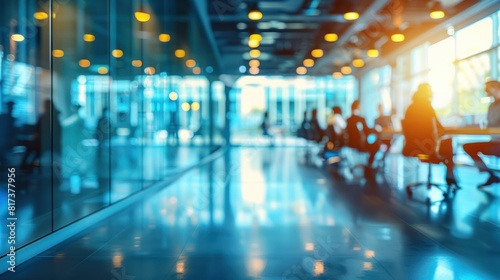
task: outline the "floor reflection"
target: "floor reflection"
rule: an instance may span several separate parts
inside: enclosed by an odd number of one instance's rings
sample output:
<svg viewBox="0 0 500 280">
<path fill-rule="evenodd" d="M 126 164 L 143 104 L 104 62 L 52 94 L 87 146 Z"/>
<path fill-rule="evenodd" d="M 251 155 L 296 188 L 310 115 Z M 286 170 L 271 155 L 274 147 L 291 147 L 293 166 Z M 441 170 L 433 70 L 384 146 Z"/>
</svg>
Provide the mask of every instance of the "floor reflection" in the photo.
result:
<svg viewBox="0 0 500 280">
<path fill-rule="evenodd" d="M 361 176 L 349 176 L 350 170 L 329 170 L 302 162 L 302 152 L 294 148 L 256 147 L 252 148 L 234 148 L 212 163 L 191 171 L 153 197 L 147 198 L 128 210 L 89 229 L 78 236 L 19 267 L 20 272 L 10 279 L 30 279 L 36 275 L 46 279 L 112 279 L 116 273 L 125 273 L 138 279 L 402 279 L 497 279 L 497 265 L 500 261 L 500 206 L 499 202 L 500 188 L 496 185 L 482 192 L 476 189 L 477 182 L 472 177 L 482 180 L 475 169 L 459 166 L 457 172 L 464 188 L 449 200 L 429 206 L 407 198 L 404 189 L 406 183 L 415 180 L 414 174 L 397 173 L 414 167 L 404 159 L 395 155 L 388 158 L 386 166 L 377 171 L 365 173 Z M 435 174 L 437 180 L 440 174 L 437 166 Z"/>
</svg>

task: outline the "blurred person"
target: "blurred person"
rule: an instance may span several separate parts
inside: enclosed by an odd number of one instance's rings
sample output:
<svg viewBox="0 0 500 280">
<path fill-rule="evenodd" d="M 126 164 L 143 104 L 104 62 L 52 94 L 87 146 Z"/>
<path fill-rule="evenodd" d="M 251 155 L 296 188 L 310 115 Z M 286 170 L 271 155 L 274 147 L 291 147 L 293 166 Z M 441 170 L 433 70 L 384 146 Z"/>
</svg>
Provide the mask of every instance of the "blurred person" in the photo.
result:
<svg viewBox="0 0 500 280">
<path fill-rule="evenodd" d="M 347 119 L 346 124 L 347 141 L 347 145 L 361 152 L 368 152 L 369 154 L 367 165 L 368 168 L 371 168 L 376 154 L 380 147 L 380 142 L 378 138 L 377 133 L 373 128 L 368 127 L 365 119 L 361 116 L 360 107 L 360 102 L 361 101 L 357 100 L 352 103 L 351 108 L 352 112 L 352 116 Z M 375 135 L 375 138 L 369 137 Z"/>
<path fill-rule="evenodd" d="M 379 115 L 375 120 L 375 127 L 378 129 L 392 129 L 392 115 L 385 115 L 384 113 L 384 109 L 382 104 L 378 104 L 377 108 Z"/>
<path fill-rule="evenodd" d="M 322 129 L 317 118 L 317 109 L 312 109 L 311 114 L 311 118 L 309 121 L 310 131 L 309 136 L 309 140 L 311 140 L 319 143 L 322 142 L 323 138 L 324 138 L 325 134 L 324 130 Z"/>
<path fill-rule="evenodd" d="M 436 160 L 444 163 L 447 169 L 446 176 L 446 181 L 448 185 L 454 185 L 459 189 L 453 173 L 454 164 L 453 159 L 452 138 L 441 139 L 445 130 L 439 121 L 431 104 L 433 93 L 430 84 L 426 83 L 422 83 L 418 87 L 417 91 L 413 95 L 412 102 L 405 112 L 405 123 L 410 129 L 404 132 L 406 140 L 402 152 L 404 156 L 415 157 L 419 154 L 423 154 L 428 155 Z M 439 143 L 439 153 L 436 149 Z"/>
<path fill-rule="evenodd" d="M 273 144 L 273 138 L 269 131 L 270 128 L 269 113 L 266 111 L 263 116 L 262 123 L 261 121 L 260 127 L 262 131 L 262 135 L 267 138 L 269 138 L 271 147 Z"/>
<path fill-rule="evenodd" d="M 306 139 L 307 140 L 308 138 L 310 127 L 309 121 L 307 119 L 307 111 L 304 111 L 303 115 L 303 119 L 299 128 L 297 131 L 297 137 Z"/>
<path fill-rule="evenodd" d="M 109 117 L 109 111 L 107 107 L 104 107 L 102 110 L 101 116 L 98 120 L 97 125 L 95 132 L 95 136 L 98 142 L 96 161 L 96 170 L 98 181 L 99 187 L 104 189 L 109 185 L 111 156 L 110 150 L 111 146 L 109 142 L 110 142 L 111 138 L 111 125 Z"/>
<path fill-rule="evenodd" d="M 497 137 L 492 137 L 492 141 L 486 142 L 469 143 L 462 145 L 465 151 L 473 160 L 476 167 L 478 167 L 480 171 L 489 173 L 489 177 L 486 182 L 478 186 L 478 188 L 482 188 L 500 182 L 500 178 L 494 174 L 492 170 L 486 166 L 486 165 L 479 155 L 480 154 L 490 156 L 500 156 L 500 139 Z M 485 90 L 488 96 L 493 98 L 494 102 L 490 104 L 487 114 L 487 128 L 500 128 L 500 82 L 495 80 L 491 80 L 486 83 Z"/>
<path fill-rule="evenodd" d="M 347 124 L 342 114 L 342 109 L 338 106 L 334 106 L 332 109 L 332 113 L 328 121 L 327 133 L 329 140 L 333 142 L 334 146 L 339 147 L 344 144 L 344 135 Z"/>
<path fill-rule="evenodd" d="M 37 165 L 44 165 L 50 161 L 55 162 L 59 162 L 60 160 L 62 144 L 61 133 L 61 126 L 59 118 L 60 113 L 53 104 L 51 100 L 47 99 L 43 103 L 43 112 L 38 119 L 35 128 L 33 139 L 27 146 L 27 150 L 23 158 L 21 168 L 30 171 Z M 52 158 L 49 160 L 48 156 L 52 155 Z"/>
<path fill-rule="evenodd" d="M 382 104 L 378 104 L 377 108 L 380 116 L 375 119 L 375 129 L 378 131 L 389 130 L 394 130 L 393 123 L 392 113 L 391 115 L 385 115 L 384 113 L 384 109 Z M 386 149 L 383 155 L 382 159 L 383 161 L 389 152 L 392 145 L 392 136 L 387 136 L 389 137 L 382 137 L 380 138 L 380 142 L 385 148 Z M 393 110 L 390 111 L 393 112 Z"/>
<path fill-rule="evenodd" d="M 0 163 L 4 165 L 4 158 L 5 154 L 9 152 L 17 143 L 17 129 L 15 125 L 17 119 L 13 115 L 13 111 L 15 103 L 12 101 L 10 101 L 5 104 L 6 108 L 6 112 L 1 114 L 0 115 Z"/>
</svg>

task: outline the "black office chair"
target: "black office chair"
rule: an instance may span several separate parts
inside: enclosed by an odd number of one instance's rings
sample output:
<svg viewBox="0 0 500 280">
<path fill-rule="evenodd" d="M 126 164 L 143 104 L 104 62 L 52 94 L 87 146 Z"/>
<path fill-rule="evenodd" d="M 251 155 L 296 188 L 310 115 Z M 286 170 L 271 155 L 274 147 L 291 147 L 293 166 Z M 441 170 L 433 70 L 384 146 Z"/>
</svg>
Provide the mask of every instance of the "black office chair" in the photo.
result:
<svg viewBox="0 0 500 280">
<path fill-rule="evenodd" d="M 435 149 L 434 153 L 425 153 L 421 151 L 417 153 L 412 152 L 410 153 L 403 147 L 403 155 L 407 157 L 413 157 L 418 158 L 419 162 L 427 164 L 428 171 L 427 180 L 410 183 L 406 185 L 406 192 L 409 198 L 412 198 L 414 190 L 419 187 L 426 187 L 428 190 L 434 187 L 442 192 L 443 200 L 449 196 L 450 190 L 454 193 L 456 192 L 456 188 L 452 188 L 450 189 L 448 185 L 444 184 L 439 184 L 431 182 L 432 172 L 432 165 L 437 164 L 444 163 L 444 159 L 439 156 L 439 147 L 440 142 L 438 139 Z M 408 141 L 413 141 L 409 135 L 409 131 L 412 129 L 409 125 L 406 120 L 401 120 L 402 130 L 403 128 L 403 134 L 406 142 L 405 145 L 406 147 Z M 430 204 L 430 200 L 431 199 L 427 198 L 425 203 Z M 417 178 L 419 173 L 418 170 L 418 164 L 417 167 Z M 436 128 L 434 125 L 434 131 Z"/>
</svg>

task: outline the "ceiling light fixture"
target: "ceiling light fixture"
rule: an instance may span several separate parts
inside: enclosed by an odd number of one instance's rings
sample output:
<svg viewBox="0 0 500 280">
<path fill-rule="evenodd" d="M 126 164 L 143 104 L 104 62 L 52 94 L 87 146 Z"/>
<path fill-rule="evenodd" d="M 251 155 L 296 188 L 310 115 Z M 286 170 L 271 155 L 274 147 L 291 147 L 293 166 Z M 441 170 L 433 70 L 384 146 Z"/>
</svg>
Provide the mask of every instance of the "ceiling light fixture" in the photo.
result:
<svg viewBox="0 0 500 280">
<path fill-rule="evenodd" d="M 346 12 L 344 15 L 344 19 L 348 21 L 352 21 L 357 19 L 359 18 L 359 14 L 356 12 L 352 11 L 350 12 Z"/>
<path fill-rule="evenodd" d="M 148 13 L 141 7 L 139 10 L 134 13 L 136 19 L 140 22 L 146 22 L 150 20 L 151 15 Z"/>
<path fill-rule="evenodd" d="M 303 64 L 304 66 L 309 68 L 314 66 L 315 64 L 314 60 L 312 59 L 305 59 L 303 62 Z"/>
<path fill-rule="evenodd" d="M 159 34 L 158 38 L 160 42 L 169 42 L 171 40 L 171 36 L 169 34 L 163 33 L 161 34 Z"/>
<path fill-rule="evenodd" d="M 307 68 L 305 67 L 299 66 L 301 67 L 297 67 L 296 72 L 299 75 L 303 75 L 307 74 Z"/>
<path fill-rule="evenodd" d="M 259 20 L 263 18 L 263 14 L 262 13 L 258 8 L 258 2 L 254 3 L 248 13 L 248 18 L 251 20 L 255 21 Z"/>
<path fill-rule="evenodd" d="M 249 40 L 248 42 L 248 46 L 251 48 L 256 48 L 260 46 L 260 42 L 257 40 Z"/>
<path fill-rule="evenodd" d="M 254 60 L 250 60 L 249 62 L 249 66 L 252 67 L 259 67 L 260 65 L 260 61 L 255 59 Z"/>
<path fill-rule="evenodd" d="M 440 1 L 435 1 L 432 6 L 430 14 L 430 18 L 433 19 L 440 19 L 445 17 L 445 13 L 443 10 L 443 8 Z"/>
<path fill-rule="evenodd" d="M 249 54 L 251 58 L 256 58 L 260 57 L 261 53 L 260 50 L 256 49 L 254 49 L 250 51 Z"/>
<path fill-rule="evenodd" d="M 402 42 L 406 39 L 405 38 L 404 34 L 403 34 L 399 32 L 395 33 L 391 35 L 391 39 L 392 41 L 397 43 Z"/>
<path fill-rule="evenodd" d="M 24 41 L 25 37 L 23 35 L 19 34 L 12 34 L 11 37 L 12 40 L 16 42 L 20 42 Z"/>
<path fill-rule="evenodd" d="M 311 51 L 311 55 L 316 58 L 321 58 L 324 54 L 323 50 L 321 49 L 315 49 Z"/>
<path fill-rule="evenodd" d="M 112 52 L 112 56 L 116 58 L 121 58 L 123 55 L 123 51 L 119 49 L 114 49 Z"/>
<path fill-rule="evenodd" d="M 345 75 L 348 75 L 352 73 L 352 68 L 350 66 L 346 65 L 346 66 L 341 67 L 341 73 Z"/>
<path fill-rule="evenodd" d="M 91 42 L 95 41 L 95 36 L 93 34 L 87 33 L 88 34 L 84 34 L 83 39 L 86 42 Z"/>
<path fill-rule="evenodd" d="M 355 59 L 354 59 L 352 63 L 353 66 L 357 68 L 360 68 L 364 66 L 365 64 L 363 60 L 359 58 Z"/>
<path fill-rule="evenodd" d="M 338 79 L 343 77 L 343 74 L 341 72 L 337 71 L 333 73 L 332 76 L 333 78 Z"/>
<path fill-rule="evenodd" d="M 372 49 L 368 49 L 367 52 L 367 56 L 373 58 L 375 58 L 379 56 L 379 51 L 375 48 L 370 48 Z"/>
<path fill-rule="evenodd" d="M 324 37 L 325 41 L 330 42 L 334 42 L 338 40 L 338 35 L 334 33 L 328 33 L 327 35 L 326 33 Z"/>
</svg>

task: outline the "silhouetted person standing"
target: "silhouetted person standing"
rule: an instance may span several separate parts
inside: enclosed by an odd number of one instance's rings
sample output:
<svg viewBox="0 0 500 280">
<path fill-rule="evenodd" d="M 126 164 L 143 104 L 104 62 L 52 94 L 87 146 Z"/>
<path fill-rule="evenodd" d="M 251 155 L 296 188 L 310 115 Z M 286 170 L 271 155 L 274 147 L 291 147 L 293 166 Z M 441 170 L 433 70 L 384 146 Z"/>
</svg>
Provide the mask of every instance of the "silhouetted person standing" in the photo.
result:
<svg viewBox="0 0 500 280">
<path fill-rule="evenodd" d="M 95 133 L 95 136 L 98 142 L 97 154 L 96 159 L 97 160 L 96 165 L 97 169 L 96 171 L 98 179 L 99 187 L 102 189 L 109 187 L 110 169 L 110 150 L 111 146 L 110 143 L 112 134 L 111 125 L 109 117 L 109 110 L 103 107 L 101 116 L 98 121 Z"/>
</svg>

